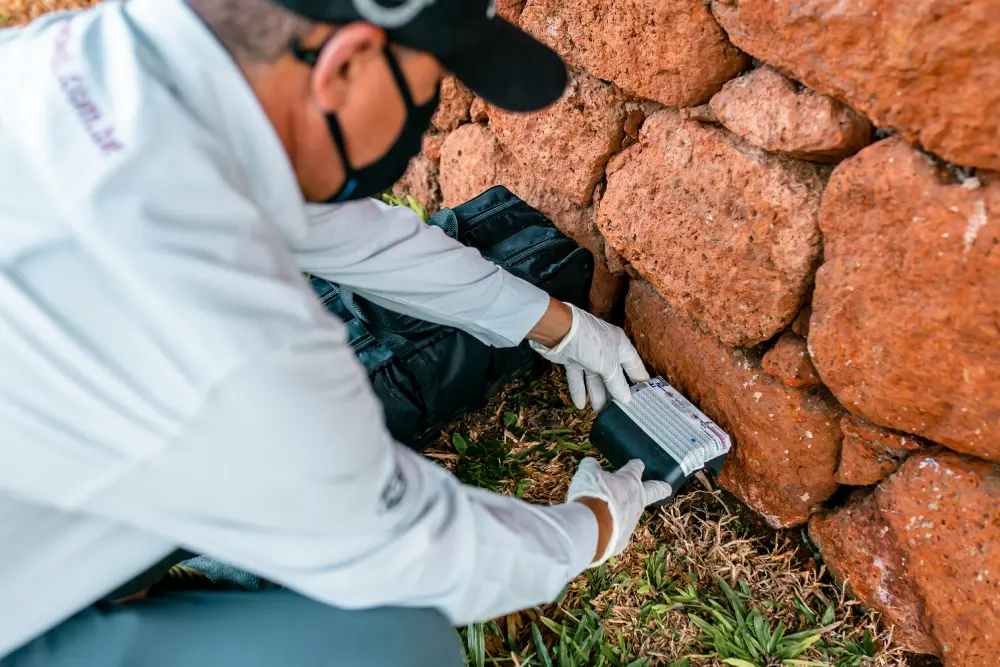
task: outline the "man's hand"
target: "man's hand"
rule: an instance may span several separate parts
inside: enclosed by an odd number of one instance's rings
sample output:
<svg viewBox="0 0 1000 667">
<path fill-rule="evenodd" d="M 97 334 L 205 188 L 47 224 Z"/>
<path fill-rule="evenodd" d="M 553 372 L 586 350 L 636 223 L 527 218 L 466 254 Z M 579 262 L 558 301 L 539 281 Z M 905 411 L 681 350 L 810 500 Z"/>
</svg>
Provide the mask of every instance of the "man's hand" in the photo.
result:
<svg viewBox="0 0 1000 667">
<path fill-rule="evenodd" d="M 649 376 L 634 347 L 621 329 L 571 305 L 552 300 L 549 309 L 528 336 L 532 347 L 546 359 L 565 366 L 571 399 L 577 408 L 584 409 L 588 393 L 595 412 L 606 406 L 608 392 L 623 404 L 632 397 L 622 369 L 634 381 L 648 380 Z"/>
<path fill-rule="evenodd" d="M 593 565 L 599 565 L 611 557 L 620 554 L 628 545 L 642 513 L 646 506 L 667 498 L 672 494 L 672 487 L 664 481 L 641 481 L 644 464 L 638 460 L 631 461 L 615 473 L 603 471 L 595 459 L 585 457 L 571 483 L 568 494 L 568 502 L 580 502 L 588 506 L 594 513 L 598 521 L 599 537 Z"/>
</svg>

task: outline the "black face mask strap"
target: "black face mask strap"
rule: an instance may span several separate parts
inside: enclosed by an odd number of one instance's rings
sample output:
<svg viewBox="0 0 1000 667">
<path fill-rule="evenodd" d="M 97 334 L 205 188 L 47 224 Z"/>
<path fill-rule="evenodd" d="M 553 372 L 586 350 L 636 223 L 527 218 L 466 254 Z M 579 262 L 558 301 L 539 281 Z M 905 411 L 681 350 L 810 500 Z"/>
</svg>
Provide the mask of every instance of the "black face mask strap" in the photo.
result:
<svg viewBox="0 0 1000 667">
<path fill-rule="evenodd" d="M 390 48 L 386 45 L 384 52 L 397 88 L 402 96 L 405 105 L 407 109 L 415 107 L 409 87 L 397 58 Z M 332 34 L 318 47 L 310 49 L 303 47 L 298 37 L 292 37 L 287 48 L 297 60 L 314 68 L 318 61 L 321 51 L 332 38 Z"/>
<path fill-rule="evenodd" d="M 397 88 L 401 95 L 408 114 L 415 107 L 409 86 L 403 74 L 399 63 L 396 57 L 388 46 L 384 50 L 384 52 Z"/>
<path fill-rule="evenodd" d="M 348 159 L 345 140 L 338 120 L 335 114 L 326 114 L 327 121 L 329 129 L 343 162 L 347 183 L 350 184 L 354 170 Z M 316 67 L 321 51 L 334 36 L 332 35 L 316 48 L 308 49 L 303 47 L 298 37 L 293 37 L 290 41 L 288 47 L 293 57 L 310 67 Z"/>
<path fill-rule="evenodd" d="M 341 191 L 328 201 L 335 202 L 348 200 L 358 186 L 358 179 L 360 172 L 352 167 L 348 159 L 345 140 L 336 113 L 326 113 L 328 127 L 332 138 L 340 154 L 345 170 L 345 183 Z M 406 114 L 404 126 L 419 117 L 418 110 L 414 103 L 410 89 L 397 58 L 390 48 L 386 45 L 384 53 L 397 89 L 404 103 Z M 304 48 L 297 36 L 291 39 L 288 46 L 289 51 L 296 59 L 312 68 L 316 66 L 322 51 L 333 35 L 316 48 Z M 433 110 L 436 106 L 437 100 L 436 95 L 430 104 L 420 107 L 419 111 Z"/>
<path fill-rule="evenodd" d="M 315 48 L 309 49 L 302 46 L 300 38 L 296 36 L 291 38 L 288 45 L 289 50 L 296 59 L 311 67 L 315 67 L 318 61 L 321 52 L 333 37 L 331 34 L 322 44 Z"/>
</svg>

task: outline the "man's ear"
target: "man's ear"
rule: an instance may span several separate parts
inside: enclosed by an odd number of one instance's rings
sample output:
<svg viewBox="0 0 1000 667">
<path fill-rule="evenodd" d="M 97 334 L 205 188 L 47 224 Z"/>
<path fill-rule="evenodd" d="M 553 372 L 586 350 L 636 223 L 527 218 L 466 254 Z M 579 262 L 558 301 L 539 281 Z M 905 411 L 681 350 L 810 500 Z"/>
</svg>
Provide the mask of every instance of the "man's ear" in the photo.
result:
<svg viewBox="0 0 1000 667">
<path fill-rule="evenodd" d="M 369 23 L 355 22 L 337 29 L 323 49 L 314 68 L 312 80 L 312 93 L 314 98 L 324 111 L 335 112 L 344 104 L 352 77 L 357 76 L 359 68 L 363 67 L 369 60 L 379 56 L 387 44 L 387 36 L 382 29 Z"/>
</svg>

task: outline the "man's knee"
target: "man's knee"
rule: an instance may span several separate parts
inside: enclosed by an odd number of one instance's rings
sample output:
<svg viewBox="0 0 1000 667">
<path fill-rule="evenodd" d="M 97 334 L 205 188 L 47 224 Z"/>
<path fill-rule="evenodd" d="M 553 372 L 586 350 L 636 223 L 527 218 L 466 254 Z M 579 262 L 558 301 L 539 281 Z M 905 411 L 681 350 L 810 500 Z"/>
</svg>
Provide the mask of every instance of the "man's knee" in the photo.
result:
<svg viewBox="0 0 1000 667">
<path fill-rule="evenodd" d="M 360 660 L 355 664 L 415 667 L 463 667 L 465 663 L 458 633 L 449 621 L 438 611 L 427 609 L 382 608 L 362 611 L 347 611 L 332 609 L 331 622 L 338 634 L 350 632 L 355 639 L 347 645 L 342 644 L 340 649 L 346 649 L 345 659 L 353 656 Z"/>
<path fill-rule="evenodd" d="M 149 601 L 88 609 L 0 662 L 0 667 L 176 667 L 180 666 L 227 667 L 239 664 L 268 667 L 292 664 L 304 667 L 463 667 L 464 660 L 457 632 L 440 612 L 426 609 L 387 608 L 353 611 L 334 608 L 284 590 L 259 592 L 196 592 L 169 594 Z"/>
</svg>

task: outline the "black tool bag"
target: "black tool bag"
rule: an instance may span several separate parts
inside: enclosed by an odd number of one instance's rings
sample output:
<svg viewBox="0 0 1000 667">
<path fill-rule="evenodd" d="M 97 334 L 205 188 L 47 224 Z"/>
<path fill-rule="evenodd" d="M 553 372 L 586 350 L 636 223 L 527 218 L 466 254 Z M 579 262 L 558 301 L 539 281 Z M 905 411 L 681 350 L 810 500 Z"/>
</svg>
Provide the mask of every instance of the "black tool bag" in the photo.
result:
<svg viewBox="0 0 1000 667">
<path fill-rule="evenodd" d="M 325 307 L 345 321 L 354 353 L 368 371 L 373 386 L 384 407 L 387 426 L 396 440 L 420 451 L 436 438 L 441 428 L 466 413 L 480 408 L 527 365 L 534 355 L 526 341 L 516 348 L 496 348 L 486 345 L 469 333 L 395 313 L 372 303 L 344 288 L 314 276 L 310 281 Z M 485 258 L 563 301 L 586 307 L 595 263 L 590 252 L 562 234 L 545 216 L 499 185 L 455 209 L 445 209 L 431 217 L 428 223 L 442 228 L 448 235 L 480 251 Z"/>
</svg>

